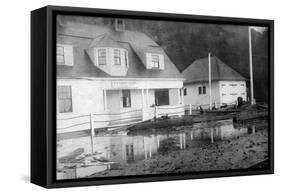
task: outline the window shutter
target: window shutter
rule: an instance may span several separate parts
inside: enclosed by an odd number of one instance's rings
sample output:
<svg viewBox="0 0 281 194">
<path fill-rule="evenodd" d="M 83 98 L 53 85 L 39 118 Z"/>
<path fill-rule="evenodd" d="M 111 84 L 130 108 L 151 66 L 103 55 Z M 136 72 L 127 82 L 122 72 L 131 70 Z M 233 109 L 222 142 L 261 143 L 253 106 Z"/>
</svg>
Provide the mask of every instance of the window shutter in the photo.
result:
<svg viewBox="0 0 281 194">
<path fill-rule="evenodd" d="M 128 52 L 127 50 L 123 50 L 124 58 L 124 63 L 126 67 L 129 67 L 129 63 Z"/>
<path fill-rule="evenodd" d="M 94 56 L 93 54 L 94 58 L 94 62 L 95 64 L 93 65 L 98 66 L 98 49 L 96 48 L 94 48 Z M 92 53 L 91 54 L 92 56 Z"/>
<path fill-rule="evenodd" d="M 164 70 L 164 55 L 160 54 L 162 55 L 159 55 L 159 68 L 162 70 Z"/>
<path fill-rule="evenodd" d="M 120 54 L 121 62 L 121 66 L 125 66 L 124 67 L 126 66 L 125 61 L 125 54 L 126 54 L 124 49 L 120 49 Z"/>
<path fill-rule="evenodd" d="M 73 47 L 70 45 L 64 45 L 64 49 L 65 61 L 65 65 L 72 66 L 73 66 Z"/>
<path fill-rule="evenodd" d="M 105 48 L 106 50 L 106 65 L 110 66 L 114 65 L 114 48 Z"/>
<path fill-rule="evenodd" d="M 148 69 L 152 69 L 152 63 L 151 60 L 152 62 L 152 57 L 150 53 L 146 53 L 146 68 Z"/>
</svg>

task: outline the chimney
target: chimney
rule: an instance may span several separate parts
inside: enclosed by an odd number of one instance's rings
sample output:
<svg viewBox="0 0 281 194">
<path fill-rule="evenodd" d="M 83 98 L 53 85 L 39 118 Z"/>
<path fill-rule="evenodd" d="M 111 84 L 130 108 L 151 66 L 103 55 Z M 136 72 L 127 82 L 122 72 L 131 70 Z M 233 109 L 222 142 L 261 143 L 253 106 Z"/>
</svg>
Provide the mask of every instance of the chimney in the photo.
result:
<svg viewBox="0 0 281 194">
<path fill-rule="evenodd" d="M 114 28 L 116 31 L 123 32 L 125 31 L 125 23 L 124 19 L 115 19 L 114 22 Z"/>
</svg>

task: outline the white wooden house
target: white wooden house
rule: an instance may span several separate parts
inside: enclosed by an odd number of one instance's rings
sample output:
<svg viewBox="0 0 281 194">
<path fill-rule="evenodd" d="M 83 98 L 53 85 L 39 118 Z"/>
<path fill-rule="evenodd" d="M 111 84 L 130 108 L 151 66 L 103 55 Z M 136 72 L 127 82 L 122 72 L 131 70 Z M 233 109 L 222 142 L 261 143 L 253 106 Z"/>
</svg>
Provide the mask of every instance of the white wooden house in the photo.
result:
<svg viewBox="0 0 281 194">
<path fill-rule="evenodd" d="M 214 56 L 215 57 L 211 57 L 211 94 L 212 106 L 216 106 L 218 107 L 225 104 L 232 104 L 236 103 L 238 97 L 242 97 L 246 102 L 247 98 L 246 79 L 233 69 Z M 209 80 L 209 58 L 203 58 L 195 61 L 185 69 L 182 73 L 182 77 L 185 78 L 183 94 L 184 98 L 184 102 L 186 105 L 190 104 L 197 108 L 200 106 L 204 109 L 209 108 L 210 99 Z"/>
<path fill-rule="evenodd" d="M 75 22 L 65 21 L 58 23 L 57 40 L 57 129 L 58 133 L 88 129 L 92 124 L 96 128 L 105 128 L 111 126 L 120 126 L 133 122 L 148 120 L 155 116 L 159 117 L 168 114 L 171 116 L 180 116 L 184 114 L 182 90 L 184 79 L 180 77 L 179 71 L 161 47 L 148 36 L 142 32 L 130 31 L 125 29 L 124 20 L 120 20 L 116 19 L 114 27 L 109 27 Z"/>
</svg>

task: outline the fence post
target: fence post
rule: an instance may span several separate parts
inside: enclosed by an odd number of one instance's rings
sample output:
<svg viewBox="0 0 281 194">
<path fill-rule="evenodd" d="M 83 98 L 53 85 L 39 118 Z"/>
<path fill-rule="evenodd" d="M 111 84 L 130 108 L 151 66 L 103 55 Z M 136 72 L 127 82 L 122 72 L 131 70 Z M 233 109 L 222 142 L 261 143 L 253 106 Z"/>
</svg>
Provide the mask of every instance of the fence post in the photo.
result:
<svg viewBox="0 0 281 194">
<path fill-rule="evenodd" d="M 192 115 L 192 106 L 193 105 L 189 104 L 189 115 Z"/>
<path fill-rule="evenodd" d="M 95 136 L 95 130 L 93 124 L 93 120 L 91 112 L 89 116 L 90 116 L 90 125 L 91 135 L 94 136 Z"/>
<path fill-rule="evenodd" d="M 89 116 L 90 124 L 90 133 L 91 143 L 91 147 L 92 155 L 94 153 L 93 146 L 94 146 L 93 143 L 93 137 L 95 136 L 95 132 L 93 126 L 93 122 L 92 124 L 93 121 L 91 112 Z"/>
</svg>

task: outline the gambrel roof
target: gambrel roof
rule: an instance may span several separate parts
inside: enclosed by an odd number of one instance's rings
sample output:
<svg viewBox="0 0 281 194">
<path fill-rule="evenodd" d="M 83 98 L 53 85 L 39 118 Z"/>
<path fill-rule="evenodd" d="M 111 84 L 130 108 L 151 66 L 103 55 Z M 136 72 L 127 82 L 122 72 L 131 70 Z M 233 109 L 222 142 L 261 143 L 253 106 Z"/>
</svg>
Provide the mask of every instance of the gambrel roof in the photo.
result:
<svg viewBox="0 0 281 194">
<path fill-rule="evenodd" d="M 161 47 L 147 35 L 141 32 L 125 30 L 124 32 L 116 31 L 112 28 L 104 26 L 67 21 L 62 25 L 58 27 L 57 36 L 57 43 L 73 45 L 74 60 L 74 64 L 72 67 L 57 65 L 57 77 L 112 77 L 95 66 L 87 54 L 86 50 L 91 47 L 95 46 L 110 47 L 115 47 L 119 46 L 128 50 L 129 66 L 126 77 L 131 78 L 180 78 L 180 72 Z M 146 69 L 145 64 L 147 52 L 160 53 L 164 55 L 165 70 L 156 70 Z"/>
<path fill-rule="evenodd" d="M 190 65 L 182 72 L 182 78 L 183 78 L 187 79 L 183 82 L 185 83 L 206 82 L 209 80 L 209 57 L 203 58 L 196 60 Z M 224 80 L 225 81 L 243 81 L 247 80 L 246 78 L 241 75 L 233 69 L 224 63 L 219 59 L 217 57 L 213 56 L 212 58 L 211 56 L 211 75 L 212 81 Z"/>
</svg>

